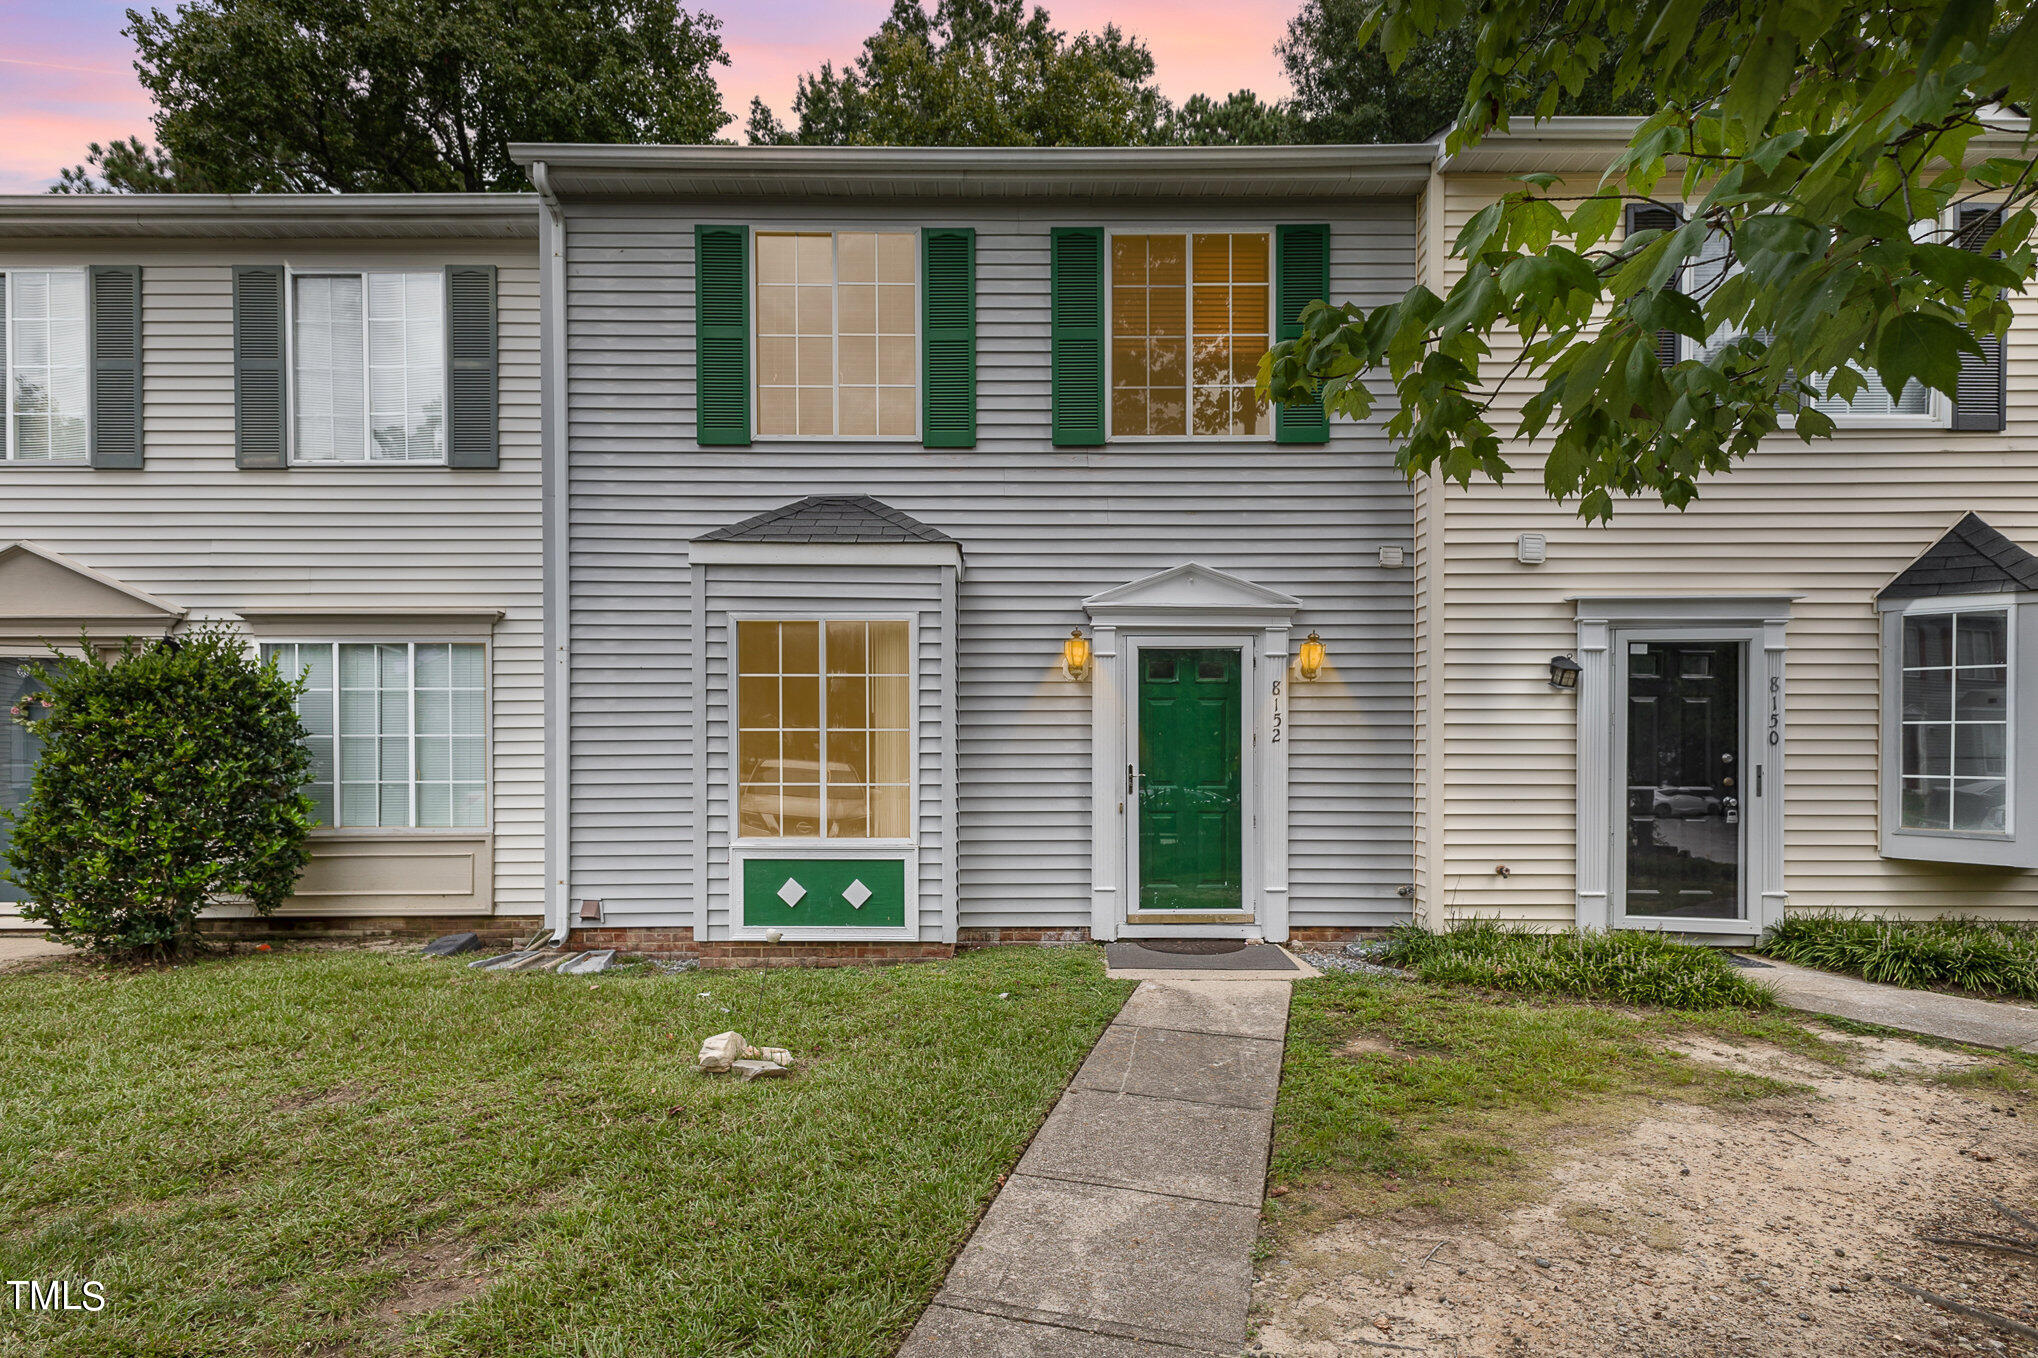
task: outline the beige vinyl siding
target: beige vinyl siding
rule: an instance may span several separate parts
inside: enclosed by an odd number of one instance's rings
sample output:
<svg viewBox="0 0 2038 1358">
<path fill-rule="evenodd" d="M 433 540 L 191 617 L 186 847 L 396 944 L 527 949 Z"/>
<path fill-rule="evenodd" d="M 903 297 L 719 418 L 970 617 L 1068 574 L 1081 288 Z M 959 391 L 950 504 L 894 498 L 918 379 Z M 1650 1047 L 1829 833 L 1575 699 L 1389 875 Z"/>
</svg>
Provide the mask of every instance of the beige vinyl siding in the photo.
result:
<svg viewBox="0 0 2038 1358">
<path fill-rule="evenodd" d="M 503 612 L 493 635 L 490 711 L 492 864 L 479 864 L 461 909 L 485 908 L 491 875 L 497 913 L 539 914 L 543 907 L 541 586 L 538 279 L 534 248 L 500 243 L 329 241 L 170 244 L 156 240 L 126 243 L 0 242 L 0 267 L 134 262 L 141 265 L 145 468 L 137 472 L 0 466 L 0 542 L 30 541 L 188 609 L 192 620 L 247 611 L 409 609 Z M 241 472 L 234 466 L 232 266 L 271 263 L 305 267 L 389 266 L 434 269 L 453 263 L 494 263 L 499 269 L 501 469 L 493 471 L 351 466 Z M 445 883 L 423 883 L 414 896 L 308 897 L 284 913 L 382 915 L 404 910 L 440 913 L 428 901 L 462 899 Z M 476 841 L 472 831 L 426 839 Z M 317 630 L 293 624 L 293 637 Z"/>
<path fill-rule="evenodd" d="M 1703 484 L 1699 501 L 1680 514 L 1653 501 L 1620 503 L 1610 526 L 1589 526 L 1542 493 L 1538 445 L 1505 450 L 1514 472 L 1502 486 L 1477 481 L 1468 489 L 1427 484 L 1419 493 L 1419 540 L 1448 563 L 1431 607 L 1427 667 L 1442 710 L 1427 744 L 1441 805 L 1441 840 L 1418 841 L 1426 863 L 1424 905 L 1432 918 L 1481 913 L 1566 925 L 1573 916 L 1576 698 L 1547 687 L 1548 658 L 1576 649 L 1574 595 L 1801 594 L 1788 627 L 1785 876 L 1791 910 L 1849 909 L 1902 914 L 2038 914 L 2038 874 L 1883 859 L 1877 850 L 1879 632 L 1872 599 L 1883 585 L 1970 509 L 2016 541 L 2038 548 L 2038 302 L 2023 300 L 2007 347 L 2009 426 L 2001 435 L 1932 430 L 1852 429 L 1810 446 L 1777 436 L 1731 474 Z M 1446 196 L 1431 239 L 1439 257 L 1468 217 L 1511 183 L 1458 176 L 1441 180 Z M 1548 564 L 1532 568 L 1515 562 L 1515 537 L 1526 530 L 1548 534 Z M 1522 382 L 1501 404 L 1512 412 L 1533 388 Z M 1498 342 L 1494 369 L 1511 356 Z"/>
</svg>

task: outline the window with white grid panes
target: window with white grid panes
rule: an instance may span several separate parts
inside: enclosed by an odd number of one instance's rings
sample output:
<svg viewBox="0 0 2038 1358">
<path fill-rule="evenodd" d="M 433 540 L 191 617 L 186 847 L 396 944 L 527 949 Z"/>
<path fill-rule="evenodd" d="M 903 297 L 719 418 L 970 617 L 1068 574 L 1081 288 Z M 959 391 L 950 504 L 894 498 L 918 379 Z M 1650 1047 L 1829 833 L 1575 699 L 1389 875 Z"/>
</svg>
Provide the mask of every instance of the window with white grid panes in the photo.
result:
<svg viewBox="0 0 2038 1358">
<path fill-rule="evenodd" d="M 1255 394 L 1258 363 L 1271 344 L 1271 234 L 1264 232 L 1118 234 L 1111 237 L 1111 432 L 1113 436 L 1256 436 L 1269 432 L 1268 407 Z"/>
<path fill-rule="evenodd" d="M 915 437 L 918 431 L 918 235 L 911 232 L 760 233 L 756 235 L 757 321 L 757 432 L 763 436 Z"/>
<path fill-rule="evenodd" d="M 307 684 L 298 706 L 315 766 L 308 789 L 323 824 L 340 827 L 419 828 L 480 828 L 486 825 L 485 647 L 478 643 L 279 643 L 263 647 L 287 679 L 303 675 Z"/>
<path fill-rule="evenodd" d="M 443 275 L 419 272 L 300 274 L 292 279 L 292 453 L 294 461 L 310 463 L 426 463 L 446 461 L 445 368 L 447 358 Z"/>
<path fill-rule="evenodd" d="M 0 458 L 20 462 L 80 462 L 89 458 L 89 332 L 87 274 L 75 270 L 11 270 L 0 273 L 0 324 L 5 326 L 0 354 L 0 406 L 4 406 L 5 426 L 0 432 Z"/>
<path fill-rule="evenodd" d="M 911 704 L 910 625 L 902 620 L 740 621 L 737 625 L 738 817 L 741 838 L 905 839 L 911 834 Z"/>
</svg>

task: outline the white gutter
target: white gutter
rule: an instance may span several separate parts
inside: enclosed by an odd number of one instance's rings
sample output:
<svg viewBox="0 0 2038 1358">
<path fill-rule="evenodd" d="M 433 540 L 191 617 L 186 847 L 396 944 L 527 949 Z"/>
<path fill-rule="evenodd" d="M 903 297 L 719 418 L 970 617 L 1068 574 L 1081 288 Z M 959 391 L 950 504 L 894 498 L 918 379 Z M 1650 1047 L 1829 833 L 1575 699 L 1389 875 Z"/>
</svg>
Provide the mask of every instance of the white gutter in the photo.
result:
<svg viewBox="0 0 2038 1358">
<path fill-rule="evenodd" d="M 556 943 L 566 943 L 571 930 L 570 757 L 570 700 L 571 688 L 568 496 L 566 268 L 567 224 L 543 161 L 533 161 L 529 171 L 544 210 L 540 220 L 541 291 L 542 567 L 544 578 L 543 640 L 548 660 L 545 683 L 545 827 L 546 921 Z"/>
</svg>

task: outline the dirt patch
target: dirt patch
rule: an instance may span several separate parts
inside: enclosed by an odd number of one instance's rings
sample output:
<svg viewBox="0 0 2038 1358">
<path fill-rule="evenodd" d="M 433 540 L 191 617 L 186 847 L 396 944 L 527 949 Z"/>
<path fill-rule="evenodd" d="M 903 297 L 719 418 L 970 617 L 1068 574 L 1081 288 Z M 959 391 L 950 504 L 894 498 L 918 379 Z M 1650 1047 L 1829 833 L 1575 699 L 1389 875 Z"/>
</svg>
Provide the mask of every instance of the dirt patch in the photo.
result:
<svg viewBox="0 0 2038 1358">
<path fill-rule="evenodd" d="M 352 1083 L 345 1083 L 325 1090 L 309 1089 L 297 1090 L 276 1100 L 273 1106 L 278 1112 L 291 1112 L 323 1107 L 344 1107 L 358 1102 L 375 1092 L 371 1088 Z"/>
<path fill-rule="evenodd" d="M 1533 1201 L 1482 1224 L 1423 1216 L 1353 1217 L 1285 1245 L 1255 1285 L 1260 1352 L 1314 1358 L 1383 1351 L 1382 1343 L 1437 1355 L 1817 1355 L 1907 1353 L 2038 1355 L 2038 1344 L 1935 1309 L 1889 1286 L 1890 1278 L 2038 1326 L 2038 1260 L 1932 1244 L 1921 1236 L 2020 1230 L 1989 1207 L 1991 1197 L 2038 1217 L 2038 1101 L 2024 1094 L 1947 1085 L 1984 1058 L 1885 1038 L 1844 1038 L 1850 1059 L 1844 1070 L 1772 1048 L 1736 1048 L 1703 1039 L 1674 1044 L 1692 1059 L 1811 1086 L 1812 1094 L 1723 1107 L 1651 1102 L 1626 1126 L 1565 1147 Z"/>
<path fill-rule="evenodd" d="M 462 1240 L 443 1236 L 421 1241 L 410 1248 L 385 1254 L 372 1265 L 374 1271 L 398 1270 L 397 1289 L 372 1312 L 374 1321 L 387 1328 L 398 1328 L 411 1318 L 453 1307 L 487 1289 L 495 1281 Z"/>
</svg>

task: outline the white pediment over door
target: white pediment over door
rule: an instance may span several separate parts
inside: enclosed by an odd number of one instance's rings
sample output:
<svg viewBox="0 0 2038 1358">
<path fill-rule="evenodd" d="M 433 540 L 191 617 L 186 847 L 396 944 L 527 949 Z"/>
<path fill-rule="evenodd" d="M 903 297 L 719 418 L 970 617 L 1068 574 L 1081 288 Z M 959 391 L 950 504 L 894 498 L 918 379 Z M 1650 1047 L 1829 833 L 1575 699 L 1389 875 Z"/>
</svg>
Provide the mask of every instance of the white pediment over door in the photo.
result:
<svg viewBox="0 0 2038 1358">
<path fill-rule="evenodd" d="M 17 650 L 29 642 L 38 651 L 44 642 L 75 646 L 81 631 L 89 632 L 95 640 L 116 641 L 124 635 L 160 636 L 185 615 L 186 609 L 34 543 L 18 542 L 0 547 L 0 638 Z"/>
<path fill-rule="evenodd" d="M 1303 604 L 1297 599 L 1234 574 L 1191 562 L 1142 577 L 1084 599 L 1084 608 L 1095 623 L 1121 625 L 1132 623 L 1166 624 L 1170 622 L 1220 621 L 1261 627 L 1284 625 Z"/>
</svg>

